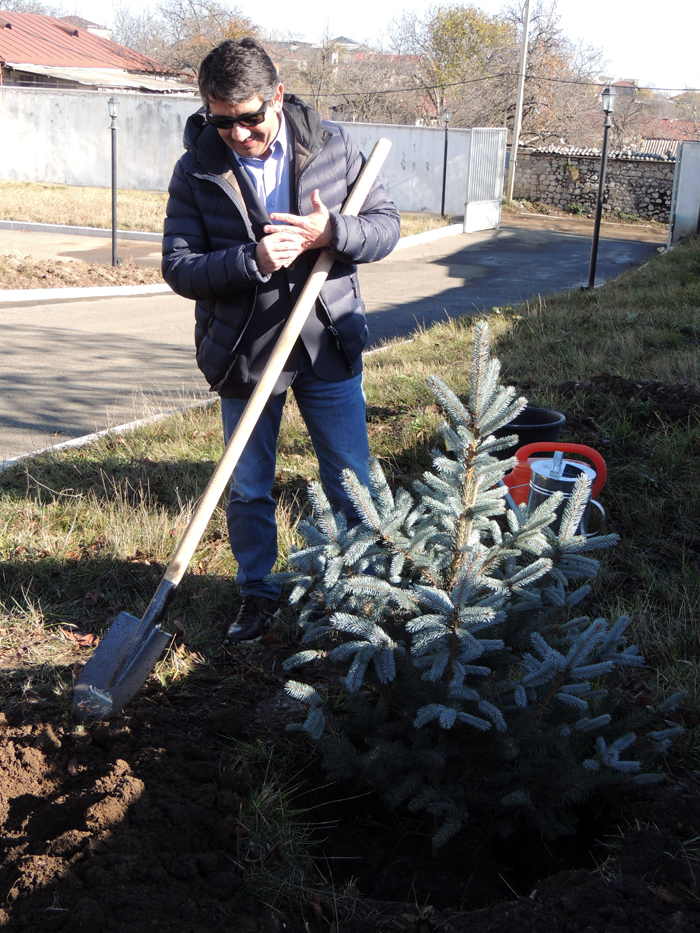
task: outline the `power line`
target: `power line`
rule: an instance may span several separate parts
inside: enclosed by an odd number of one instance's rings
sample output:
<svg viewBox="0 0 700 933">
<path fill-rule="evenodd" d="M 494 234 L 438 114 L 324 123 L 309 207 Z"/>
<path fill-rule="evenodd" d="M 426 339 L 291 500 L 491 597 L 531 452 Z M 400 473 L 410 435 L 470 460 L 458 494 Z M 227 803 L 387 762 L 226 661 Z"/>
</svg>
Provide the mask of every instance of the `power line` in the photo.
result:
<svg viewBox="0 0 700 933">
<path fill-rule="evenodd" d="M 510 71 L 460 81 L 430 85 L 421 84 L 407 87 L 368 91 L 355 91 L 349 90 L 312 95 L 317 99 L 344 96 L 362 97 L 421 91 L 440 90 L 455 87 L 465 86 L 506 77 L 519 77 L 518 73 Z M 606 81 L 586 81 L 542 76 L 534 74 L 526 74 L 525 79 L 531 81 L 556 83 L 584 87 L 600 88 L 606 85 Z M 666 92 L 677 91 L 684 93 L 700 93 L 700 88 L 662 88 L 634 85 L 634 90 L 662 91 Z"/>
<path fill-rule="evenodd" d="M 406 87 L 366 91 L 343 90 L 330 93 L 313 94 L 314 99 L 333 98 L 341 96 L 356 97 L 365 97 L 392 94 L 438 90 L 466 86 L 507 77 L 519 77 L 517 72 L 508 71 L 454 82 L 449 82 L 430 85 L 421 84 Z M 603 87 L 606 82 L 600 81 L 593 82 L 541 76 L 534 74 L 526 74 L 526 81 L 565 84 L 574 86 L 598 88 Z M 684 93 L 700 93 L 700 88 L 661 88 L 634 85 L 634 90 L 662 91 L 666 92 L 677 91 Z M 45 85 L 38 82 L 27 85 L 4 85 L 12 88 L 25 87 L 47 89 L 61 89 L 60 85 Z M 92 87 L 86 84 L 72 89 L 77 90 L 92 91 Z M 144 73 L 144 77 L 153 77 L 152 73 Z M 135 88 L 124 88 L 125 93 Z M 13 70 L 21 71 L 21 67 L 17 67 Z"/>
</svg>

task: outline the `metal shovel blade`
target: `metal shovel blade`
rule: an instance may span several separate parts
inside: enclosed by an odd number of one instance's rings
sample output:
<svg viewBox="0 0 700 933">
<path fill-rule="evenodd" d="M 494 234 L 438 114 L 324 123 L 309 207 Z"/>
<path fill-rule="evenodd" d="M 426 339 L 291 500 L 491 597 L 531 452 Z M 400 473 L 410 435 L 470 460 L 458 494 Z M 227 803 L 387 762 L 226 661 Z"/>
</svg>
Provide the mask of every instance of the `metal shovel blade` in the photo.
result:
<svg viewBox="0 0 700 933">
<path fill-rule="evenodd" d="M 121 710 L 141 688 L 172 636 L 156 625 L 148 624 L 126 612 L 121 612 L 114 621 L 90 659 L 82 669 L 74 686 L 74 712 L 78 719 L 105 719 Z"/>
</svg>

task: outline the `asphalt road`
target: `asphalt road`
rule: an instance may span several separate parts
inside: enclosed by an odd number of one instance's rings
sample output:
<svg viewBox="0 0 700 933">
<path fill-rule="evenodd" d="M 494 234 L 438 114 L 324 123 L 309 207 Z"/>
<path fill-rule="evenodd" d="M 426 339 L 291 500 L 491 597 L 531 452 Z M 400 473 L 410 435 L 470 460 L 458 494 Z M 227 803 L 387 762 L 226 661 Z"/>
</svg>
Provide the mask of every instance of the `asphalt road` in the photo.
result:
<svg viewBox="0 0 700 933">
<path fill-rule="evenodd" d="M 371 346 L 375 346 L 388 338 L 407 335 L 419 325 L 425 326 L 447 318 L 514 304 L 587 285 L 591 250 L 592 224 L 538 216 L 513 217 L 509 215 L 499 230 L 459 236 L 396 252 L 382 263 L 362 267 L 360 271 L 361 288 L 369 316 Z M 615 277 L 625 270 L 643 265 L 666 241 L 666 234 L 646 228 L 617 225 L 603 227 L 598 251 L 596 285 Z"/>
<path fill-rule="evenodd" d="M 0 461 L 23 455 L 47 446 L 174 408 L 208 396 L 207 388 L 194 362 L 192 303 L 173 294 L 40 302 L 30 305 L 0 306 Z M 368 313 L 371 348 L 391 338 L 410 336 L 417 326 L 574 288 L 587 282 L 592 225 L 573 221 L 508 215 L 499 231 L 454 236 L 396 251 L 383 262 L 362 267 L 359 278 Z M 641 227 L 604 227 L 599 246 L 597 283 L 644 263 L 665 241 L 664 234 Z M 0 231 L 0 252 L 15 251 L 36 256 L 75 256 L 90 261 L 110 262 L 112 242 L 95 238 Z M 135 261 L 157 265 L 159 252 L 153 243 L 124 242 Z"/>
</svg>

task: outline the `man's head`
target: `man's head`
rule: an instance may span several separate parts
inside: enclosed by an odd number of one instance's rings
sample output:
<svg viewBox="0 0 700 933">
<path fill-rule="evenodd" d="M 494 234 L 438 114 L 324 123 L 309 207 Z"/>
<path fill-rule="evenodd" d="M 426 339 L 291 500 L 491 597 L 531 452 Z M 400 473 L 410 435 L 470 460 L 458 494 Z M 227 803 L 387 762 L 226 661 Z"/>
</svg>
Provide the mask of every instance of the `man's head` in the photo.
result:
<svg viewBox="0 0 700 933">
<path fill-rule="evenodd" d="M 250 157 L 265 157 L 279 129 L 278 114 L 282 109 L 283 91 L 275 66 L 260 44 L 252 38 L 245 38 L 239 41 L 226 40 L 210 52 L 201 63 L 198 77 L 200 93 L 207 109 L 207 114 L 227 146 L 239 155 Z"/>
</svg>

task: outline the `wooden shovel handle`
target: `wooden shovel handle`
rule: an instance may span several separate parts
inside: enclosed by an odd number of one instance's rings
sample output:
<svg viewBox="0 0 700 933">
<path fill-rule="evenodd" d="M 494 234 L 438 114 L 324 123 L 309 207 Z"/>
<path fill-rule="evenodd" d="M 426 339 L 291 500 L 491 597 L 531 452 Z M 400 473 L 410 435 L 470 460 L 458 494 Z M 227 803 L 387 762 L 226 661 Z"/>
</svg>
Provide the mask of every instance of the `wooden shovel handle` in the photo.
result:
<svg viewBox="0 0 700 933">
<path fill-rule="evenodd" d="M 200 500 L 167 568 L 164 579 L 175 585 L 182 579 L 202 535 L 282 371 L 335 260 L 325 249 L 319 256 L 282 332 L 260 379 L 253 392 L 217 466 Z M 345 215 L 356 216 L 362 207 L 391 147 L 391 141 L 382 137 L 376 143 L 341 211 Z"/>
</svg>

